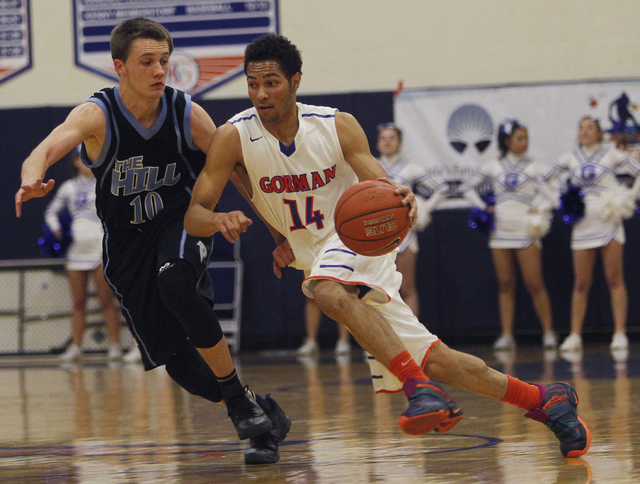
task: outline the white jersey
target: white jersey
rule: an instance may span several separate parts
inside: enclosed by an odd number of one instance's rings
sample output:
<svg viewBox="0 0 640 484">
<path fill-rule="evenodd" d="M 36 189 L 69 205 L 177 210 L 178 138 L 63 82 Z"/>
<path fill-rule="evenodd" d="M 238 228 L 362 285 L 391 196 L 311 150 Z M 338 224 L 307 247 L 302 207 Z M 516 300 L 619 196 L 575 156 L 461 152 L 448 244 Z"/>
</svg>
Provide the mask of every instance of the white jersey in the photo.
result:
<svg viewBox="0 0 640 484">
<path fill-rule="evenodd" d="M 72 243 L 67 252 L 66 268 L 72 270 L 92 270 L 99 266 L 102 261 L 102 249 L 103 227 L 97 214 L 95 204 L 96 196 L 95 192 L 96 180 L 93 176 L 78 176 L 64 182 L 60 187 L 45 211 L 45 221 L 52 231 L 61 230 L 58 214 L 66 208 L 72 218 L 71 227 L 73 238 Z"/>
<path fill-rule="evenodd" d="M 563 155 L 554 166 L 544 175 L 545 179 L 550 180 L 556 179 L 563 173 L 568 174 L 571 183 L 580 187 L 584 193 L 585 211 L 585 216 L 574 225 L 572 231 L 572 249 L 587 249 L 606 246 L 613 238 L 622 244 L 626 241 L 622 221 L 598 216 L 599 199 L 608 191 L 621 189 L 616 175 L 626 173 L 637 177 L 640 171 L 638 164 L 625 153 L 616 149 L 612 146 L 600 144 L 589 150 L 579 147 L 570 152 Z"/>
<path fill-rule="evenodd" d="M 329 237 L 335 233 L 334 212 L 339 198 L 345 190 L 359 181 L 356 174 L 344 159 L 335 124 L 336 109 L 297 103 L 299 128 L 292 145 L 286 146 L 277 139 L 263 126 L 255 108 L 251 108 L 236 115 L 230 121 L 238 130 L 241 140 L 244 164 L 252 184 L 252 202 L 268 223 L 286 237 L 292 248 L 296 258 L 292 266 L 305 271 L 310 271 L 314 260 Z"/>
</svg>

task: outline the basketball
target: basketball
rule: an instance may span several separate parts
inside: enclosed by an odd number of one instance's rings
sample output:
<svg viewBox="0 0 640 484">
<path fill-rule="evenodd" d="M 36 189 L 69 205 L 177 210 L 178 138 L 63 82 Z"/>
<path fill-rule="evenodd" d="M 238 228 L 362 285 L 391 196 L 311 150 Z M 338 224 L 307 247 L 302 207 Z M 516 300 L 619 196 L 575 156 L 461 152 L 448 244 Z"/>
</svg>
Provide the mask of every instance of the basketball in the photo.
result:
<svg viewBox="0 0 640 484">
<path fill-rule="evenodd" d="M 411 227 L 409 218 L 410 206 L 401 204 L 404 196 L 396 193 L 393 186 L 385 182 L 374 180 L 367 180 L 359 183 L 351 187 L 343 193 L 337 204 L 334 217 L 336 230 L 343 243 L 350 249 L 359 254 L 367 256 L 377 256 L 387 254 L 399 246 Z"/>
</svg>

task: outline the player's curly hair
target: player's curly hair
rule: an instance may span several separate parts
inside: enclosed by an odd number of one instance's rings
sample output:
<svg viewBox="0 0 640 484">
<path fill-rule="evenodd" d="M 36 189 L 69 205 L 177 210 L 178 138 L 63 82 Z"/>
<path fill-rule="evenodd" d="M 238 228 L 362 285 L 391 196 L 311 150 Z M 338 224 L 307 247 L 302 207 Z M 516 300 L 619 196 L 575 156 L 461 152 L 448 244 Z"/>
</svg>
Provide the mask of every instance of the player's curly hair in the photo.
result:
<svg viewBox="0 0 640 484">
<path fill-rule="evenodd" d="M 499 126 L 498 133 L 497 141 L 499 150 L 502 157 L 506 156 L 509 150 L 507 145 L 508 141 L 517 129 L 521 129 L 527 132 L 527 128 L 516 120 L 512 119 L 504 122 Z"/>
<path fill-rule="evenodd" d="M 110 48 L 113 61 L 117 59 L 125 62 L 130 52 L 134 40 L 141 38 L 167 42 L 169 47 L 169 53 L 173 53 L 173 42 L 169 31 L 162 25 L 149 19 L 138 17 L 140 18 L 129 19 L 120 23 L 112 30 Z"/>
<path fill-rule="evenodd" d="M 258 38 L 249 44 L 245 49 L 244 72 L 247 73 L 248 64 L 252 62 L 269 61 L 273 61 L 277 62 L 288 80 L 298 72 L 302 73 L 302 61 L 301 54 L 297 47 L 287 38 L 281 35 L 272 34 L 268 34 Z"/>
</svg>

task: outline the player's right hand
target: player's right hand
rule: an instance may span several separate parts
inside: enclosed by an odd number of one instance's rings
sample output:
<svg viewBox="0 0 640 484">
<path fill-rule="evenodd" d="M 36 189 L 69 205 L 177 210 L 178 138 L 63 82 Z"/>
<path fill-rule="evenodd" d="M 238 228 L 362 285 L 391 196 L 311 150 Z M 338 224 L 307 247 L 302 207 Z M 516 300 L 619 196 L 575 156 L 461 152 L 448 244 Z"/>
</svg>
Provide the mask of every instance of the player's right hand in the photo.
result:
<svg viewBox="0 0 640 484">
<path fill-rule="evenodd" d="M 27 183 L 23 183 L 15 196 L 16 217 L 21 217 L 22 207 L 22 203 L 30 199 L 44 196 L 52 190 L 55 185 L 55 181 L 51 178 L 47 183 L 43 183 L 42 178 L 37 178 L 35 181 Z"/>
<path fill-rule="evenodd" d="M 227 241 L 234 243 L 240 236 L 240 234 L 246 232 L 249 226 L 253 224 L 252 220 L 245 216 L 242 211 L 233 211 L 226 213 L 219 213 L 217 221 L 218 231 L 220 231 Z"/>
</svg>

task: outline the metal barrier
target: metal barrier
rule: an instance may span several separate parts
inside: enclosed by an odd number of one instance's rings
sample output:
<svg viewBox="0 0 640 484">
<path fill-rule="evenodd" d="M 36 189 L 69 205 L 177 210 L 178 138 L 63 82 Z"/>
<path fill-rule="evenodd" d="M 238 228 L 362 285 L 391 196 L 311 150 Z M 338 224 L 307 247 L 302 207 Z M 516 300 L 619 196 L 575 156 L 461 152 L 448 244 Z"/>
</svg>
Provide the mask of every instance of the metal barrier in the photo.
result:
<svg viewBox="0 0 640 484">
<path fill-rule="evenodd" d="M 20 260 L 0 261 L 0 354 L 28 354 L 61 353 L 70 342 L 72 305 L 63 259 L 34 259 L 32 260 Z M 86 352 L 106 350 L 107 340 L 103 325 L 99 304 L 90 285 L 90 295 L 87 305 L 87 329 L 85 333 L 83 346 Z M 122 346 L 132 346 L 133 341 L 127 329 L 121 332 Z"/>
</svg>

